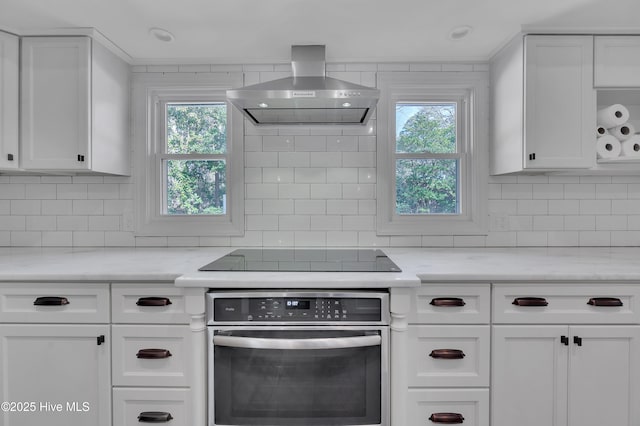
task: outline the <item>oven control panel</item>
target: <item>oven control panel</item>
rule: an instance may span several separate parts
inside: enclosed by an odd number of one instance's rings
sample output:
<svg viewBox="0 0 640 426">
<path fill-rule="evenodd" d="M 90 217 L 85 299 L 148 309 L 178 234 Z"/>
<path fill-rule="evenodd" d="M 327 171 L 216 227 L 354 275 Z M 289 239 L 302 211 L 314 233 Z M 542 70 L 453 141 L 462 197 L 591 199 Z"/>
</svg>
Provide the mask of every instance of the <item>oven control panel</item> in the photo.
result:
<svg viewBox="0 0 640 426">
<path fill-rule="evenodd" d="M 383 320 L 382 300 L 378 298 L 282 296 L 284 297 L 215 297 L 211 307 L 213 311 L 213 321 L 217 323 L 224 322 L 342 322 L 379 322 Z"/>
</svg>

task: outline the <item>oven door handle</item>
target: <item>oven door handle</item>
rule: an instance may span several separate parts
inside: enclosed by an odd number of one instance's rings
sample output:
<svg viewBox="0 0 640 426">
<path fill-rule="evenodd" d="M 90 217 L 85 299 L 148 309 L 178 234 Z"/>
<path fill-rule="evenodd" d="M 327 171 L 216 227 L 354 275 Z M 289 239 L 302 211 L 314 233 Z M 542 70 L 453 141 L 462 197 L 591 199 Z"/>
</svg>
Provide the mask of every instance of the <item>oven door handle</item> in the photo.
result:
<svg viewBox="0 0 640 426">
<path fill-rule="evenodd" d="M 371 335 L 351 337 L 323 338 L 297 339 L 262 338 L 216 335 L 213 338 L 213 345 L 239 348 L 262 349 L 285 350 L 303 350 L 336 349 L 375 346 L 381 345 L 382 339 L 380 335 Z"/>
</svg>

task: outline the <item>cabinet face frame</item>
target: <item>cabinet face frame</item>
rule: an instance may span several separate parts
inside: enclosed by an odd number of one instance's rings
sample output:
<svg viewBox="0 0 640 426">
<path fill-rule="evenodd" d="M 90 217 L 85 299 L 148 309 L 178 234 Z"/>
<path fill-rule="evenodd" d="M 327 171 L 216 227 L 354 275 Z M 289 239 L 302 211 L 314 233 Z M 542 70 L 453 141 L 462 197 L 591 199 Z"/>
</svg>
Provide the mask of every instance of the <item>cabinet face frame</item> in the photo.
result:
<svg viewBox="0 0 640 426">
<path fill-rule="evenodd" d="M 19 37 L 0 31 L 0 170 L 14 170 L 19 168 L 19 100 Z"/>
</svg>

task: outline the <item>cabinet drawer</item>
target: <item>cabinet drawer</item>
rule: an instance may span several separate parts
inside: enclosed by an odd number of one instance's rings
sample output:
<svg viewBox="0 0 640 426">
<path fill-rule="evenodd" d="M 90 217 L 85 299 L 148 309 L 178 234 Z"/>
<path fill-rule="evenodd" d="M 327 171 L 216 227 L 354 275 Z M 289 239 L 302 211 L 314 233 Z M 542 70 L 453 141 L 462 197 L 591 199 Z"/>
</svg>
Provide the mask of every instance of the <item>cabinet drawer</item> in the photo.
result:
<svg viewBox="0 0 640 426">
<path fill-rule="evenodd" d="M 493 322 L 498 323 L 578 323 L 633 324 L 640 323 L 640 285 L 610 284 L 606 283 L 596 284 L 584 284 L 576 285 L 564 283 L 544 283 L 546 284 L 495 285 L 493 293 Z"/>
<path fill-rule="evenodd" d="M 189 389 L 181 389 L 127 388 L 113 388 L 113 424 L 120 426 L 130 426 L 151 423 L 163 423 L 173 426 L 191 426 L 191 412 L 190 393 Z M 155 421 L 153 416 L 150 412 L 163 413 L 168 421 L 163 420 L 162 416 Z"/>
<path fill-rule="evenodd" d="M 189 327 L 180 325 L 170 326 L 141 326 L 113 325 L 112 330 L 112 337 L 113 357 L 112 362 L 114 386 L 189 386 L 190 345 L 191 333 Z"/>
<path fill-rule="evenodd" d="M 185 300 L 182 289 L 175 287 L 171 284 L 152 285 L 138 284 L 120 285 L 115 283 L 112 287 L 112 323 L 138 323 L 161 324 L 188 324 L 190 320 L 189 316 L 185 311 Z"/>
<path fill-rule="evenodd" d="M 489 426 L 489 389 L 408 389 L 407 400 L 408 418 L 406 423 L 410 426 L 419 426 L 445 424 L 449 424 L 453 422 L 438 422 L 438 413 L 450 413 L 462 416 L 464 426 Z"/>
<path fill-rule="evenodd" d="M 409 322 L 422 324 L 441 323 L 458 324 L 489 323 L 490 317 L 490 284 L 464 284 L 434 285 L 424 284 L 416 289 L 409 315 Z"/>
<path fill-rule="evenodd" d="M 13 284 L 0 286 L 0 322 L 23 323 L 109 323 L 109 286 L 105 284 L 88 284 L 26 283 L 24 284 Z"/>
<path fill-rule="evenodd" d="M 488 325 L 484 326 L 410 326 L 408 331 L 409 335 L 409 360 L 408 365 L 409 371 L 408 380 L 409 386 L 418 387 L 457 387 L 461 386 L 478 387 L 489 386 L 490 346 L 490 330 Z"/>
</svg>

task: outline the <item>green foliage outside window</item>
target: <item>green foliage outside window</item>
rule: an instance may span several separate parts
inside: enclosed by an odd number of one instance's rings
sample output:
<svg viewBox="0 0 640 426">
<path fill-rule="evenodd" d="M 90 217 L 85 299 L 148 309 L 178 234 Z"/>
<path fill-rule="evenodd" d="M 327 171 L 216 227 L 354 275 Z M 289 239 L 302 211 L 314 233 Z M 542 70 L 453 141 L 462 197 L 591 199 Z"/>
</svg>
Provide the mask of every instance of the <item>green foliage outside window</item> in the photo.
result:
<svg viewBox="0 0 640 426">
<path fill-rule="evenodd" d="M 438 158 L 405 158 L 396 161 L 396 213 L 401 214 L 458 214 L 458 160 Z M 456 137 L 456 104 L 397 104 L 396 109 L 396 121 L 398 128 L 396 143 L 396 153 L 441 154 L 453 154 L 457 152 Z"/>
<path fill-rule="evenodd" d="M 225 214 L 226 188 L 226 162 L 222 159 L 170 159 L 165 162 L 167 177 L 167 215 L 216 215 Z M 167 154 L 224 154 L 226 150 L 226 127 L 227 117 L 226 104 L 171 104 L 167 106 Z"/>
</svg>

